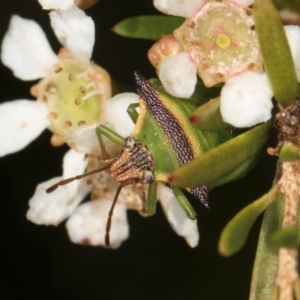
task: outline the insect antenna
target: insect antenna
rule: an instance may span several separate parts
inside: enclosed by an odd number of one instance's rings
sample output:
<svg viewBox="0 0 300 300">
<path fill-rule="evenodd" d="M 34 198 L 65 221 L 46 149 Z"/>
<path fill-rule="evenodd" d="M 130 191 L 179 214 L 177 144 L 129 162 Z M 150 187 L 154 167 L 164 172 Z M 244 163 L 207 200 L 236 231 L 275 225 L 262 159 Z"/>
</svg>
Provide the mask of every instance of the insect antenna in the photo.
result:
<svg viewBox="0 0 300 300">
<path fill-rule="evenodd" d="M 109 213 L 108 212 L 108 217 L 106 226 L 105 243 L 108 248 L 110 244 L 110 232 L 112 219 L 114 208 L 118 199 L 120 193 L 122 188 L 126 186 L 135 182 L 137 181 L 131 179 L 126 182 L 120 185 L 117 190 L 111 207 Z"/>
<path fill-rule="evenodd" d="M 80 175 L 78 175 L 74 177 L 68 178 L 58 182 L 52 186 L 46 189 L 46 193 L 50 193 L 57 189 L 58 187 L 69 183 L 73 181 L 81 179 L 85 177 L 102 171 L 108 169 L 111 165 L 112 164 L 108 164 L 108 165 L 102 168 L 96 169 L 90 172 L 85 173 Z"/>
</svg>

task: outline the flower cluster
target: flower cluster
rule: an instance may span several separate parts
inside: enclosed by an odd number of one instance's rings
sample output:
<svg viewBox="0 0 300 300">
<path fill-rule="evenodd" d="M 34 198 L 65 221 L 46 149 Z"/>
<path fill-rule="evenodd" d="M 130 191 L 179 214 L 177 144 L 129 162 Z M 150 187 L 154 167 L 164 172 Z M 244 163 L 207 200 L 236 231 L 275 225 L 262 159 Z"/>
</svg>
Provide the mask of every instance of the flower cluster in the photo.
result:
<svg viewBox="0 0 300 300">
<path fill-rule="evenodd" d="M 1 60 L 20 80 L 33 80 L 41 78 L 39 82 L 31 88 L 31 93 L 37 100 L 21 99 L 0 104 L 0 155 L 3 156 L 23 149 L 43 131 L 47 128 L 52 132 L 51 145 L 56 146 L 66 143 L 72 148 L 64 155 L 62 176 L 51 179 L 38 185 L 34 194 L 29 202 L 28 219 L 36 224 L 57 225 L 68 217 L 66 225 L 71 240 L 76 243 L 104 246 L 104 237 L 108 213 L 118 185 L 106 171 L 62 186 L 56 191 L 49 194 L 45 192 L 50 186 L 59 181 L 98 167 L 104 164 L 93 158 L 87 158 L 86 153 L 96 157 L 101 155 L 99 144 L 95 131 L 96 126 L 104 124 L 126 138 L 135 126 L 125 111 L 130 103 L 138 103 L 138 95 L 131 93 L 120 94 L 111 98 L 111 84 L 109 75 L 103 68 L 90 61 L 94 43 L 94 21 L 71 1 L 39 0 L 44 9 L 54 9 L 49 13 L 52 29 L 63 47 L 56 56 L 52 50 L 43 31 L 36 22 L 24 19 L 16 15 L 11 18 L 9 28 L 2 42 Z M 116 249 L 130 234 L 125 210 L 134 209 L 143 214 L 142 199 L 146 192 L 145 186 L 133 184 L 122 189 L 115 208 L 113 223 L 110 234 L 110 246 Z M 191 247 L 196 247 L 199 237 L 196 221 L 189 220 L 177 202 L 172 190 L 160 183 L 157 195 L 171 225 L 177 233 L 185 238 Z M 104 139 L 106 149 L 110 156 L 114 157 L 120 152 L 120 148 L 109 140 Z M 90 192 L 92 200 L 79 205 Z M 13 139 L 17 135 L 21 138 Z"/>
<path fill-rule="evenodd" d="M 271 99 L 273 95 L 268 79 L 263 69 L 262 60 L 259 49 L 253 16 L 250 6 L 254 2 L 241 0 L 227 1 L 211 1 L 199 0 L 182 2 L 177 0 L 167 1 L 155 0 L 154 4 L 157 9 L 164 13 L 187 18 L 181 27 L 175 30 L 173 34 L 165 37 L 158 41 L 149 51 L 148 56 L 152 64 L 158 71 L 158 75 L 164 86 L 169 93 L 177 97 L 188 98 L 193 94 L 197 80 L 197 75 L 201 78 L 206 86 L 210 87 L 221 82 L 225 82 L 221 92 L 221 114 L 224 121 L 236 127 L 249 127 L 268 120 L 271 116 L 271 110 L 273 106 Z M 290 45 L 297 71 L 298 81 L 300 81 L 300 64 L 299 47 L 300 31 L 299 26 L 285 26 L 286 35 Z"/>
</svg>

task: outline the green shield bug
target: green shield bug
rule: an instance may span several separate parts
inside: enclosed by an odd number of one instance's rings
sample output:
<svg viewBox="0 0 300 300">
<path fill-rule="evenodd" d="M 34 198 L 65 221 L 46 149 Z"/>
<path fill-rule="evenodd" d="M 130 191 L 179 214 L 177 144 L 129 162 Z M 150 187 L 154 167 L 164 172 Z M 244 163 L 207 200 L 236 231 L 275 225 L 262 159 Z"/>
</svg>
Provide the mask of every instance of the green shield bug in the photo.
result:
<svg viewBox="0 0 300 300">
<path fill-rule="evenodd" d="M 172 97 L 166 93 L 162 87 L 154 81 L 149 82 L 136 71 L 135 76 L 137 92 L 140 97 L 140 114 L 135 109 L 136 105 L 131 105 L 128 109 L 128 113 L 136 124 L 132 134 L 128 137 L 124 138 L 104 126 L 99 126 L 96 130 L 103 156 L 109 156 L 105 149 L 102 139 L 102 134 L 123 147 L 121 153 L 110 163 L 106 167 L 61 181 L 46 190 L 48 193 L 53 191 L 59 186 L 106 169 L 110 170 L 111 177 L 121 184 L 116 192 L 108 218 L 106 229 L 105 244 L 109 246 L 109 235 L 114 207 L 121 189 L 126 185 L 139 182 L 149 184 L 148 193 L 145 205 L 146 212 L 150 216 L 155 214 L 157 181 L 168 182 L 168 175 L 176 169 L 197 157 L 231 138 L 231 129 L 227 128 L 216 131 L 201 131 L 190 124 L 189 117 L 195 109 L 206 101 L 196 99 L 185 100 Z M 179 188 L 172 189 L 179 203 L 186 213 L 188 217 L 192 219 L 196 218 L 196 214 L 188 200 Z M 190 193 L 208 207 L 208 187 L 202 186 L 188 189 Z"/>
</svg>

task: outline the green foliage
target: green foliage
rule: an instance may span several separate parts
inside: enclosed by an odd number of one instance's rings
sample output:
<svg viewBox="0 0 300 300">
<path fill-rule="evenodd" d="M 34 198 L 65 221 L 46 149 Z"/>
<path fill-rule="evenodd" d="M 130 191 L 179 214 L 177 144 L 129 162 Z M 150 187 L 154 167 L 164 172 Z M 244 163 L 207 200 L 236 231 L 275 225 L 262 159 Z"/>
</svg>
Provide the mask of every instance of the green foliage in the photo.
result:
<svg viewBox="0 0 300 300">
<path fill-rule="evenodd" d="M 287 106 L 295 102 L 298 91 L 298 86 L 296 73 L 294 64 L 288 42 L 279 16 L 277 11 L 273 5 L 271 0 L 256 0 L 254 6 L 254 14 L 256 27 L 260 48 L 263 58 L 265 70 L 268 76 L 269 81 L 271 85 L 274 96 L 277 101 L 284 106 Z"/>
<path fill-rule="evenodd" d="M 279 158 L 281 162 L 286 162 L 299 160 L 299 150 L 297 146 L 290 142 L 286 142 L 281 149 L 279 154 Z"/>
<path fill-rule="evenodd" d="M 219 252 L 224 256 L 230 256 L 234 254 L 242 248 L 246 241 L 248 235 L 252 226 L 257 218 L 266 208 L 271 202 L 275 200 L 276 192 L 276 186 L 273 186 L 271 190 L 260 198 L 247 206 L 236 215 L 226 226 L 223 230 L 219 242 Z"/>
<path fill-rule="evenodd" d="M 273 233 L 271 237 L 270 235 L 270 241 L 274 246 L 278 248 L 282 247 L 289 248 L 297 248 L 298 244 L 298 229 L 296 228 L 286 228 L 282 229 Z"/>
<path fill-rule="evenodd" d="M 193 187 L 201 185 L 213 185 L 215 181 L 216 181 L 224 176 L 228 178 L 228 182 L 243 176 L 248 170 L 240 169 L 241 165 L 249 159 L 255 161 L 260 154 L 262 147 L 268 139 L 271 126 L 271 122 L 267 122 L 239 135 L 201 155 L 189 163 L 181 167 L 171 174 L 168 181 L 173 185 L 183 187 Z M 234 178 L 230 175 L 233 171 L 235 175 Z"/>
<path fill-rule="evenodd" d="M 229 124 L 226 124 L 223 120 L 220 111 L 220 97 L 210 100 L 209 101 L 203 105 L 199 107 L 196 111 L 194 111 L 190 118 L 191 123 L 196 127 L 202 130 L 206 130 L 210 131 L 217 130 L 224 128 L 229 127 Z"/>
<path fill-rule="evenodd" d="M 279 9 L 286 9 L 292 12 L 300 13 L 300 0 L 273 0 L 274 5 Z"/>
<path fill-rule="evenodd" d="M 142 39 L 153 40 L 155 41 L 166 35 L 171 33 L 183 23 L 184 18 L 179 17 L 156 15 L 146 15 L 142 16 L 132 17 L 124 20 L 115 25 L 112 29 L 114 32 L 122 36 L 130 38 Z"/>
<path fill-rule="evenodd" d="M 252 276 L 250 295 L 249 300 L 266 299 L 270 299 L 276 276 L 277 272 L 278 264 L 278 248 L 270 243 L 270 236 L 277 231 L 281 230 L 283 215 L 284 207 L 284 203 L 282 194 L 278 194 L 275 201 L 266 209 L 263 220 L 258 244 Z"/>
<path fill-rule="evenodd" d="M 297 279 L 294 284 L 293 288 L 296 300 L 300 300 L 300 279 Z"/>
</svg>

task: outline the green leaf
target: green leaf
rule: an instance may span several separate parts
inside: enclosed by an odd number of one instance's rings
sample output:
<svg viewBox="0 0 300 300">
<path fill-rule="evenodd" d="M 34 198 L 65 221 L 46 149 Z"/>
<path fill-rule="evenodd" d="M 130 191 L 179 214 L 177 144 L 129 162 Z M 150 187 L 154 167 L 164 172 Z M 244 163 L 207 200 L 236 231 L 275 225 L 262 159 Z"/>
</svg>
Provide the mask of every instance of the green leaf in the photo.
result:
<svg viewBox="0 0 300 300">
<path fill-rule="evenodd" d="M 275 246 L 270 243 L 270 236 L 281 228 L 282 224 L 284 205 L 284 200 L 282 194 L 278 194 L 275 201 L 269 205 L 264 214 L 255 260 L 253 269 L 251 287 L 249 300 L 266 299 L 270 299 L 272 292 L 272 287 L 274 286 L 275 280 L 277 274 L 278 262 L 278 250 Z"/>
<path fill-rule="evenodd" d="M 230 256 L 234 254 L 242 248 L 245 243 L 250 230 L 253 224 L 257 218 L 276 197 L 275 197 L 277 189 L 275 185 L 274 185 L 269 192 L 257 200 L 250 204 L 238 213 L 226 226 L 223 230 L 219 242 L 219 253 L 224 256 Z"/>
<path fill-rule="evenodd" d="M 178 17 L 169 16 L 153 15 L 146 15 L 144 16 L 132 17 L 124 20 L 116 24 L 112 29 L 116 33 L 124 37 L 140 39 L 155 40 L 155 41 L 159 39 L 165 35 L 172 33 L 176 28 L 180 27 L 184 20 L 184 18 Z"/>
<path fill-rule="evenodd" d="M 270 238 L 270 243 L 276 247 L 278 248 L 282 247 L 289 248 L 297 248 L 298 246 L 298 228 L 293 228 L 289 227 L 291 228 L 285 228 L 275 232 L 272 235 Z"/>
<path fill-rule="evenodd" d="M 230 172 L 214 181 L 209 187 L 212 189 L 219 186 L 223 185 L 227 183 L 238 179 L 246 175 L 256 164 L 261 157 L 260 152 L 262 152 L 263 151 L 258 151 L 255 155 L 251 156 L 246 160 L 243 162 L 236 168 L 230 171 Z"/>
<path fill-rule="evenodd" d="M 201 130 L 205 130 L 212 131 L 221 129 L 227 127 L 231 126 L 230 125 L 224 122 L 221 115 L 220 110 L 220 97 L 210 100 L 209 101 L 203 105 L 198 108 L 190 117 L 190 121 L 193 125 Z"/>
<path fill-rule="evenodd" d="M 205 100 L 205 102 L 209 100 L 220 96 L 222 87 L 225 85 L 222 83 L 215 85 L 212 87 L 206 87 L 203 82 L 200 78 L 198 78 L 194 93 L 193 94 L 191 97 L 191 99 L 201 99 Z"/>
<path fill-rule="evenodd" d="M 212 184 L 220 178 L 229 174 L 250 158 L 250 157 L 259 155 L 262 147 L 266 142 L 269 136 L 269 132 L 272 126 L 271 122 L 267 122 L 252 129 L 204 153 L 192 161 L 176 170 L 169 176 L 168 180 L 172 185 L 182 187 L 194 187 L 204 185 L 210 186 Z"/>
<path fill-rule="evenodd" d="M 290 12 L 300 13 L 300 0 L 273 0 L 274 5 L 278 8 L 276 9 L 286 9 L 292 11 Z"/>
<path fill-rule="evenodd" d="M 298 92 L 298 88 L 296 72 L 289 46 L 280 18 L 271 0 L 256 0 L 254 6 L 254 14 L 257 34 L 265 68 L 275 99 L 284 106 L 287 106 L 294 103 Z"/>
<path fill-rule="evenodd" d="M 269 300 L 278 300 L 279 298 L 279 294 L 278 287 L 275 285 L 273 285 L 271 296 Z"/>
<path fill-rule="evenodd" d="M 293 285 L 293 292 L 294 290 L 295 298 L 296 300 L 300 300 L 300 279 L 298 278 Z"/>
<path fill-rule="evenodd" d="M 299 160 L 299 150 L 297 146 L 290 142 L 286 142 L 281 149 L 279 154 L 279 158 L 281 162 L 287 162 Z"/>
</svg>

